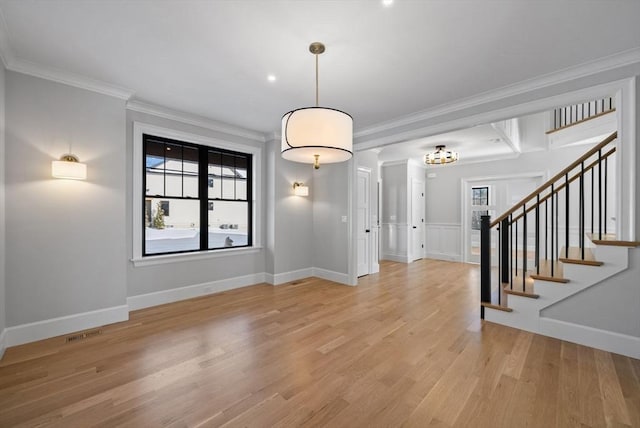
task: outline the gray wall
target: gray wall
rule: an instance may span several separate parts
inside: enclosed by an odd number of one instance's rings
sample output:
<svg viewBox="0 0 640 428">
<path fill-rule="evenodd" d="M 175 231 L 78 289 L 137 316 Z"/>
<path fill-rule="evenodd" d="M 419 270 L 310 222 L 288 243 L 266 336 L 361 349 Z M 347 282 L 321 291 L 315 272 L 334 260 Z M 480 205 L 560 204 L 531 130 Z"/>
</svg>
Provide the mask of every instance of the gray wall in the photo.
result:
<svg viewBox="0 0 640 428">
<path fill-rule="evenodd" d="M 342 221 L 340 217 L 352 215 L 349 211 L 349 175 L 353 170 L 353 160 L 341 163 L 321 165 L 320 169 L 313 171 L 313 219 L 313 266 L 319 268 L 346 274 L 348 273 L 349 237 L 348 223 Z"/>
<path fill-rule="evenodd" d="M 5 277 L 5 209 L 6 204 L 5 199 L 5 166 L 5 108 L 5 67 L 0 63 L 0 338 L 6 326 L 6 303 L 5 296 L 6 292 Z M 2 349 L 0 349 L 0 358 L 2 353 Z"/>
<path fill-rule="evenodd" d="M 126 304 L 126 258 L 125 211 L 126 161 L 124 101 L 49 81 L 13 72 L 6 72 L 6 221 L 9 226 L 6 231 L 6 297 L 7 327 Z M 51 179 L 51 161 L 68 152 L 70 142 L 74 153 L 88 166 L 88 179 L 84 181 Z"/>
<path fill-rule="evenodd" d="M 175 262 L 149 266 L 136 267 L 130 262 L 125 263 L 127 274 L 127 296 L 133 296 L 241 276 L 265 272 L 265 261 L 264 250 L 249 254 L 240 254 L 183 262 Z M 133 256 L 133 243 L 132 239 L 133 217 L 132 209 L 133 168 L 132 164 L 133 150 L 133 122 L 140 122 L 192 134 L 233 142 L 262 147 L 263 144 L 239 137 L 225 134 L 208 129 L 133 111 L 126 111 L 126 172 L 126 187 L 123 191 L 126 195 L 126 252 L 129 261 Z M 262 163 L 262 176 L 258 178 L 259 192 L 264 196 L 267 190 L 266 160 L 265 151 L 263 150 Z M 263 199 L 262 211 L 254 214 L 261 223 L 262 242 L 265 242 L 266 211 Z"/>
<path fill-rule="evenodd" d="M 612 277 L 542 311 L 542 316 L 568 322 L 633 336 L 640 337 L 640 286 L 638 286 L 638 278 L 640 274 L 640 248 L 629 249 L 629 268 Z"/>
<path fill-rule="evenodd" d="M 384 165 L 381 168 L 382 182 L 382 192 L 381 223 L 408 223 L 407 201 L 408 195 L 408 189 L 407 185 L 408 181 L 408 167 L 407 163 L 400 164 Z"/>
<path fill-rule="evenodd" d="M 268 199 L 271 206 L 267 215 L 270 220 L 267 227 L 267 273 L 278 274 L 313 267 L 313 200 L 315 193 L 313 178 L 313 169 L 311 165 L 288 161 L 283 159 L 280 153 L 280 140 L 272 140 L 267 143 L 268 151 L 268 170 L 270 186 Z M 309 187 L 309 197 L 294 196 L 293 182 L 300 182 Z"/>
<path fill-rule="evenodd" d="M 436 173 L 436 178 L 426 178 L 426 223 L 461 223 L 462 210 L 461 203 L 462 179 L 467 178 L 504 176 L 535 172 L 547 172 L 550 176 L 558 172 L 587 151 L 591 146 L 582 145 L 555 150 L 551 152 L 534 152 L 521 154 L 518 158 L 468 164 L 462 163 L 428 168 L 427 173 Z M 437 195 L 437 203 L 433 203 L 435 195 Z"/>
</svg>

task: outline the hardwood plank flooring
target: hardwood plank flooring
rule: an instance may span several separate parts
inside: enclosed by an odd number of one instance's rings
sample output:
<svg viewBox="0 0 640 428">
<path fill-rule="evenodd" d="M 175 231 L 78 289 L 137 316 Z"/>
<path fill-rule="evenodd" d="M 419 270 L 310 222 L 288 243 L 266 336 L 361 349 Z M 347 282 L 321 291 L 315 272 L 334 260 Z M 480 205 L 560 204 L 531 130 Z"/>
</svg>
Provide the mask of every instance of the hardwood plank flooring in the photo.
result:
<svg viewBox="0 0 640 428">
<path fill-rule="evenodd" d="M 381 263 L 381 273 L 360 278 L 358 287 L 348 287 L 312 277 L 275 287 L 263 284 L 133 312 L 129 321 L 102 327 L 101 334 L 66 343 L 64 336 L 8 349 L 0 365 L 0 427 L 54 426 L 59 427 L 393 427 L 462 426 L 485 427 L 561 427 L 640 426 L 640 361 L 479 320 L 479 273 L 478 266 L 424 259 L 408 265 L 391 262 Z"/>
</svg>

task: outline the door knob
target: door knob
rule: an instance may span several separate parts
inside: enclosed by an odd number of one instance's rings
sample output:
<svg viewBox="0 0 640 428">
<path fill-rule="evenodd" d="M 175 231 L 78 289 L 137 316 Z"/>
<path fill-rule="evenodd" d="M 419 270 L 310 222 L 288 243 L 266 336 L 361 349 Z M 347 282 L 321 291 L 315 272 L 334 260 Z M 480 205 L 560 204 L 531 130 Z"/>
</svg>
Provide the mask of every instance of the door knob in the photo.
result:
<svg viewBox="0 0 640 428">
<path fill-rule="evenodd" d="M 368 233 L 370 232 L 370 229 L 366 229 L 365 232 Z"/>
</svg>

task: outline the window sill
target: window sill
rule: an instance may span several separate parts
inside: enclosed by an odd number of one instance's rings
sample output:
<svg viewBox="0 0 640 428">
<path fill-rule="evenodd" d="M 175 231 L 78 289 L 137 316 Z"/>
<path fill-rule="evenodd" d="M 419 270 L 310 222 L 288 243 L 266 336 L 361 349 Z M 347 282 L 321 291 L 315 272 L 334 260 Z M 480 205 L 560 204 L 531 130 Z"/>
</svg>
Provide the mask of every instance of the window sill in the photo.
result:
<svg viewBox="0 0 640 428">
<path fill-rule="evenodd" d="M 251 254 L 256 253 L 262 250 L 262 247 L 258 246 L 251 247 L 235 248 L 192 253 L 175 254 L 141 257 L 130 259 L 135 267 L 139 267 L 178 262 L 191 261 L 215 258 Z"/>
</svg>

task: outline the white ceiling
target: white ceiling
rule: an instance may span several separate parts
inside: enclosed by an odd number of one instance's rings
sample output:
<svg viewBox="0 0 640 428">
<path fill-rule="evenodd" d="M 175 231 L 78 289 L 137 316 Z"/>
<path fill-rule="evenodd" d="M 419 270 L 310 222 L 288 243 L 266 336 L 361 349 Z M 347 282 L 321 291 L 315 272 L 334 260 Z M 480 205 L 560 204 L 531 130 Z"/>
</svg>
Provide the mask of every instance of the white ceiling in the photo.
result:
<svg viewBox="0 0 640 428">
<path fill-rule="evenodd" d="M 445 145 L 448 150 L 457 151 L 460 156 L 460 163 L 465 163 L 469 161 L 476 161 L 488 158 L 493 159 L 510 156 L 515 156 L 514 150 L 489 123 L 471 128 L 405 142 L 388 145 L 381 149 L 378 156 L 380 162 L 389 162 L 410 159 L 422 165 L 425 153 L 434 151 L 436 145 Z"/>
<path fill-rule="evenodd" d="M 465 0 L 397 1 L 390 7 L 384 7 L 381 1 L 310 1 L 240 0 L 234 1 L 20 0 L 0 0 L 0 10 L 4 16 L 6 38 L 0 47 L 17 62 L 61 70 L 132 90 L 136 99 L 211 118 L 260 132 L 275 132 L 285 111 L 314 103 L 314 61 L 307 49 L 311 41 L 324 41 L 328 51 L 320 57 L 320 103 L 351 113 L 356 130 L 491 90 L 635 48 L 640 47 L 640 1 L 611 0 L 595 1 L 566 0 L 510 1 Z M 277 76 L 276 83 L 266 81 L 270 72 Z"/>
</svg>

